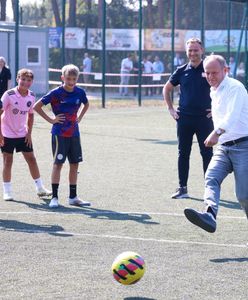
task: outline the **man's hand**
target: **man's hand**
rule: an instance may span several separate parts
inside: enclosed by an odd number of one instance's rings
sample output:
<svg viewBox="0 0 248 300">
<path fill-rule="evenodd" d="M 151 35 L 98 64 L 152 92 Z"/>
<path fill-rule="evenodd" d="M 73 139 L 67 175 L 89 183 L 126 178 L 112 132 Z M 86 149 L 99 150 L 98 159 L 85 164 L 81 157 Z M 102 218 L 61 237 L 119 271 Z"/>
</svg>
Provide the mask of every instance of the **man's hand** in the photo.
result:
<svg viewBox="0 0 248 300">
<path fill-rule="evenodd" d="M 177 112 L 174 108 L 169 108 L 171 109 L 168 109 L 170 114 L 173 118 L 174 119 L 176 120 L 179 119 L 179 116 Z"/>
<path fill-rule="evenodd" d="M 211 118 L 212 116 L 212 114 L 211 109 L 206 109 L 207 113 L 207 118 Z"/>
<path fill-rule="evenodd" d="M 214 131 L 212 131 L 209 136 L 208 136 L 204 142 L 205 146 L 207 147 L 211 147 L 217 144 L 218 143 L 219 135 Z"/>
</svg>

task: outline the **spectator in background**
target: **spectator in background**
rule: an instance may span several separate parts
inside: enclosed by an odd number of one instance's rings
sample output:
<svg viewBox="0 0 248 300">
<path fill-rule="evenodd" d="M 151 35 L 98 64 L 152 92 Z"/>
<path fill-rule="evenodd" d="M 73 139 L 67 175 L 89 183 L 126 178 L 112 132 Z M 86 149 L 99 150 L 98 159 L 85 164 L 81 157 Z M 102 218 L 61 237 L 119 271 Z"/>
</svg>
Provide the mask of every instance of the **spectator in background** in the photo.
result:
<svg viewBox="0 0 248 300">
<path fill-rule="evenodd" d="M 234 76 L 234 73 L 236 65 L 234 57 L 231 56 L 229 59 L 229 76 L 232 77 Z"/>
<path fill-rule="evenodd" d="M 244 62 L 240 62 L 240 63 L 236 71 L 236 76 L 237 80 L 241 81 L 244 85 L 245 83 L 245 66 Z"/>
<path fill-rule="evenodd" d="M 160 60 L 159 56 L 155 56 L 155 61 L 153 63 L 153 73 L 157 74 L 161 74 L 164 73 L 164 65 L 162 61 Z M 154 93 L 155 95 L 158 90 L 158 94 L 162 94 L 162 87 L 157 87 L 159 88 L 154 87 Z M 160 76 L 160 79 L 156 80 L 155 81 L 156 84 L 161 84 L 162 81 Z"/>
<path fill-rule="evenodd" d="M 174 69 L 175 69 L 180 66 L 184 64 L 184 62 L 185 62 L 183 58 L 182 59 L 180 53 L 177 52 L 175 55 L 174 60 Z"/>
<path fill-rule="evenodd" d="M 133 65 L 132 54 L 130 53 L 127 58 L 124 58 L 121 63 L 121 80 L 120 85 L 121 85 L 119 90 L 120 96 L 127 96 L 128 94 L 128 88 L 127 86 L 129 83 L 130 76 L 129 75 L 133 68 Z"/>
<path fill-rule="evenodd" d="M 135 54 L 133 58 L 133 65 L 132 74 L 136 75 L 134 76 L 132 76 L 131 79 L 131 83 L 137 85 L 138 83 L 139 66 L 139 57 Z M 134 87 L 133 90 L 133 95 L 136 96 L 137 92 L 137 87 Z"/>
<path fill-rule="evenodd" d="M 10 69 L 6 66 L 6 62 L 5 58 L 1 56 L 0 59 L 0 100 L 5 91 L 8 91 L 6 90 L 10 89 L 11 81 L 11 74 Z"/>
<path fill-rule="evenodd" d="M 90 77 L 92 75 L 88 74 L 91 73 L 92 67 L 92 59 L 90 58 L 88 53 L 85 53 L 84 56 L 82 69 L 84 70 L 82 71 L 86 73 L 84 74 L 83 75 L 83 79 L 85 84 L 87 84 L 91 82 Z M 86 87 L 85 88 L 86 90 Z"/>
<path fill-rule="evenodd" d="M 144 72 L 143 70 L 144 75 L 148 75 L 153 73 L 153 65 L 151 61 L 151 57 L 149 54 L 146 58 L 145 56 L 143 60 Z M 146 85 L 151 85 L 152 83 L 152 76 L 143 76 L 143 83 Z M 145 95 L 148 96 L 150 90 L 150 92 L 151 97 L 153 93 L 152 88 L 153 87 L 145 87 Z"/>
</svg>

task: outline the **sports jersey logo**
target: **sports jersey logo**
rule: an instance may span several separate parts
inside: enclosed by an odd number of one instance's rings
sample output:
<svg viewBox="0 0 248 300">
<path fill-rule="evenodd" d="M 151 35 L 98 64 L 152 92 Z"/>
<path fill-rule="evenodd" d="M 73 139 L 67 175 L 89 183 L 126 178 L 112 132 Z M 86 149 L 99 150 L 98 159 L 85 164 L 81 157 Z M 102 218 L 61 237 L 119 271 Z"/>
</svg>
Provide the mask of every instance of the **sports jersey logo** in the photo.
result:
<svg viewBox="0 0 248 300">
<path fill-rule="evenodd" d="M 12 113 L 16 115 L 17 114 L 19 113 L 19 110 L 16 108 L 15 107 L 12 111 Z"/>
<path fill-rule="evenodd" d="M 77 106 L 80 102 L 80 99 L 77 99 L 76 102 Z"/>
<path fill-rule="evenodd" d="M 63 155 L 62 154 L 58 154 L 57 157 L 58 160 L 62 160 L 63 159 Z"/>
<path fill-rule="evenodd" d="M 30 107 L 32 103 L 33 102 L 29 101 L 27 103 L 27 107 Z"/>
</svg>

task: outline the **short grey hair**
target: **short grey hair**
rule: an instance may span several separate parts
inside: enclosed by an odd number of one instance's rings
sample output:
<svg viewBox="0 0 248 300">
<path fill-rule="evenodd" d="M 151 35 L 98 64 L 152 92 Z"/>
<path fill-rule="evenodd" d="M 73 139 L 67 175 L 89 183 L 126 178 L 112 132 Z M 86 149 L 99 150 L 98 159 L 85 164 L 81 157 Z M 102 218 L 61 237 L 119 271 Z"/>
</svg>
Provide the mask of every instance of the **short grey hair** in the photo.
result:
<svg viewBox="0 0 248 300">
<path fill-rule="evenodd" d="M 0 62 L 1 60 L 4 64 L 5 66 L 6 64 L 6 59 L 2 56 L 0 56 Z"/>
<path fill-rule="evenodd" d="M 224 57 L 220 55 L 215 54 L 211 54 L 205 58 L 203 62 L 204 67 L 208 62 L 213 61 L 217 61 L 220 65 L 223 70 L 226 67 L 228 67 L 227 63 Z"/>
</svg>

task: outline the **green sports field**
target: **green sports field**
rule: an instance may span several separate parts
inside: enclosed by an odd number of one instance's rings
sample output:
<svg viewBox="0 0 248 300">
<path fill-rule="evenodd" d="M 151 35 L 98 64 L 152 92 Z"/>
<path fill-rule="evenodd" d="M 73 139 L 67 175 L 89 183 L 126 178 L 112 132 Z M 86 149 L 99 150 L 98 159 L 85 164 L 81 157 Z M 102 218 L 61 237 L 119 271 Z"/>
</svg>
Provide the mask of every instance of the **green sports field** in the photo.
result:
<svg viewBox="0 0 248 300">
<path fill-rule="evenodd" d="M 163 105 L 138 107 L 134 105 L 127 107 L 123 106 L 104 109 L 92 107 L 81 124 L 82 142 L 85 162 L 81 164 L 78 182 L 79 196 L 92 203 L 92 208 L 76 208 L 68 206 L 68 167 L 66 163 L 62 173 L 59 197 L 61 208 L 52 210 L 47 207 L 48 199 L 40 199 L 36 197 L 34 185 L 23 160 L 19 154 L 15 156 L 13 171 L 13 183 L 15 202 L 0 202 L 0 279 L 0 299 L 69 299 L 130 300 L 213 299 L 248 300 L 247 282 L 248 274 L 248 223 L 234 196 L 232 174 L 223 184 L 217 230 L 214 234 L 209 234 L 189 223 L 183 215 L 184 207 L 202 208 L 203 181 L 202 166 L 197 143 L 193 144 L 189 185 L 190 199 L 174 200 L 169 198 L 177 186 L 177 146 L 175 124 Z M 131 286 L 124 286 L 114 281 L 111 272 L 111 265 L 117 255 L 128 250 L 137 252 L 145 258 L 147 270 L 141 281 Z M 35 152 L 45 184 L 49 187 L 52 162 L 50 135 L 50 125 L 36 115 L 33 139 Z"/>
</svg>

